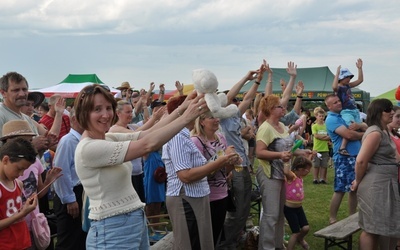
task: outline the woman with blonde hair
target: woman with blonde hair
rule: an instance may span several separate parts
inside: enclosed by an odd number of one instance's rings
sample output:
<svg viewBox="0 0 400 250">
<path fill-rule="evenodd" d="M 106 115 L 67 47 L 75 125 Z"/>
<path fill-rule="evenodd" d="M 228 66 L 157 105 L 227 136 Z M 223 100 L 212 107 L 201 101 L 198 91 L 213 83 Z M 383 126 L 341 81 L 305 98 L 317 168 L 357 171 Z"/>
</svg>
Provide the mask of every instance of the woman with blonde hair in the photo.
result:
<svg viewBox="0 0 400 250">
<path fill-rule="evenodd" d="M 263 212 L 260 223 L 260 228 L 259 249 L 283 249 L 284 215 L 283 211 L 285 202 L 285 187 L 284 164 L 289 164 L 293 155 L 309 157 L 312 152 L 308 149 L 304 150 L 298 149 L 292 153 L 291 149 L 293 145 L 293 141 L 289 135 L 288 131 L 284 124 L 279 121 L 286 114 L 286 107 L 282 105 L 279 97 L 271 95 L 267 95 L 262 99 L 260 109 L 266 119 L 260 126 L 256 138 L 256 154 L 259 164 L 257 172 L 257 180 L 259 184 L 262 197 Z"/>
<path fill-rule="evenodd" d="M 224 155 L 220 155 L 213 161 L 207 161 L 190 138 L 190 131 L 194 128 L 195 121 L 189 123 L 176 135 L 163 146 L 162 157 L 166 167 L 167 177 L 167 184 L 166 203 L 171 220 L 174 233 L 174 244 L 173 249 L 214 249 L 214 245 L 211 222 L 210 203 L 209 197 L 210 191 L 210 187 L 207 181 L 207 176 L 214 173 L 238 160 L 238 155 L 228 148 Z M 181 103 L 186 98 L 183 96 L 179 96 L 168 100 L 167 107 L 169 113 L 174 113 Z"/>
<path fill-rule="evenodd" d="M 207 112 L 196 119 L 194 127 L 191 133 L 191 139 L 200 151 L 203 156 L 209 161 L 215 161 L 219 156 L 224 155 L 224 151 L 228 148 L 226 139 L 222 133 L 218 132 L 220 120 L 213 116 L 211 112 Z M 227 165 L 212 173 L 207 176 L 207 180 L 210 188 L 210 194 L 209 196 L 210 202 L 211 220 L 212 224 L 214 245 L 216 245 L 219 236 L 222 231 L 227 210 L 228 198 L 228 189 L 227 176 L 233 168 L 233 164 Z"/>
</svg>

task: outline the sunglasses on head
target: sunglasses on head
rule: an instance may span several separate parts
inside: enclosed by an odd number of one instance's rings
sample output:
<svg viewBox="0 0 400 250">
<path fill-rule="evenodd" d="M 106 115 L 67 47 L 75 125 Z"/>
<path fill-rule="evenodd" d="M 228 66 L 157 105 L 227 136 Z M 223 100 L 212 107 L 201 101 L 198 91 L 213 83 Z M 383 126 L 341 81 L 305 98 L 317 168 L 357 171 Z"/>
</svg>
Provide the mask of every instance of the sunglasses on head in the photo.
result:
<svg viewBox="0 0 400 250">
<path fill-rule="evenodd" d="M 83 95 L 81 97 L 82 100 L 85 96 L 90 95 L 95 93 L 99 93 L 100 88 L 108 92 L 110 92 L 110 90 L 108 86 L 106 85 L 100 84 L 97 84 L 93 85 L 84 90 L 83 91 Z"/>
<path fill-rule="evenodd" d="M 10 155 L 10 158 L 15 158 L 24 159 L 30 162 L 34 161 L 36 158 L 36 156 L 34 155 L 23 155 L 17 154 L 19 155 Z"/>
</svg>

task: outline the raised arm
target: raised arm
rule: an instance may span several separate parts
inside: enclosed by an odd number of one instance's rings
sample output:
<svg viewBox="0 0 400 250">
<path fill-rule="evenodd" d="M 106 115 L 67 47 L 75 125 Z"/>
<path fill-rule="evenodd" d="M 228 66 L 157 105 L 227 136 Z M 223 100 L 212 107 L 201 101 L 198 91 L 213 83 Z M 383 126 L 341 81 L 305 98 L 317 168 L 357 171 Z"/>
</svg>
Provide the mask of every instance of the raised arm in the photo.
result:
<svg viewBox="0 0 400 250">
<path fill-rule="evenodd" d="M 257 72 L 256 79 L 252 86 L 247 93 L 242 101 L 239 105 L 238 107 L 241 115 L 243 115 L 245 112 L 249 107 L 253 99 L 254 99 L 261 81 L 262 81 L 263 75 L 266 69 L 266 62 L 267 61 L 263 60 L 263 64 L 261 64 L 260 68 L 255 72 Z"/>
<path fill-rule="evenodd" d="M 291 96 L 296 78 L 297 74 L 297 64 L 296 66 L 292 61 L 288 62 L 288 66 L 286 70 L 290 77 L 288 84 L 285 89 L 282 96 L 281 102 L 282 106 L 287 106 Z"/>
<path fill-rule="evenodd" d="M 181 84 L 180 81 L 176 81 L 175 84 L 175 86 L 178 91 L 180 96 L 184 95 L 183 91 L 184 87 L 184 84 Z"/>
<path fill-rule="evenodd" d="M 264 60 L 265 70 L 267 73 L 268 71 L 268 78 L 266 82 L 265 89 L 264 93 L 266 94 L 264 95 L 269 95 L 273 94 L 273 89 L 272 82 L 273 72 L 271 68 L 270 68 L 268 63 Z"/>
<path fill-rule="evenodd" d="M 241 89 L 246 82 L 255 79 L 256 76 L 255 75 L 257 72 L 257 70 L 250 70 L 244 77 L 231 88 L 227 94 L 228 103 L 227 103 L 228 105 L 231 104 L 233 99 L 234 99 Z"/>
<path fill-rule="evenodd" d="M 165 86 L 164 84 L 160 84 L 159 87 L 159 93 L 158 98 L 160 102 L 163 102 L 164 100 L 165 90 Z"/>
<path fill-rule="evenodd" d="M 358 79 L 354 81 L 349 83 L 349 84 L 351 88 L 355 87 L 359 85 L 363 82 L 363 69 L 362 71 L 363 62 L 361 58 L 359 58 L 356 63 L 356 67 L 358 68 Z"/>
<path fill-rule="evenodd" d="M 335 93 L 338 91 L 338 80 L 340 72 L 341 66 L 342 65 L 339 65 L 336 72 L 335 76 L 332 83 L 332 88 Z"/>
<path fill-rule="evenodd" d="M 189 123 L 205 112 L 209 111 L 206 104 L 204 98 L 203 100 L 204 95 L 199 95 L 191 101 L 186 102 L 182 103 L 179 107 L 172 112 L 169 116 L 161 120 L 169 120 L 169 123 L 161 128 L 156 130 L 154 130 L 150 133 L 146 131 L 141 132 L 137 141 L 131 141 L 127 152 L 125 156 L 124 161 L 129 161 L 136 158 L 140 157 L 145 154 L 158 149 L 173 137 L 183 128 Z"/>
<path fill-rule="evenodd" d="M 295 112 L 299 115 L 301 115 L 301 111 L 302 101 L 303 96 L 302 96 L 304 88 L 304 83 L 301 81 L 300 80 L 296 86 L 296 100 L 295 104 L 293 108 Z M 304 124 L 306 124 L 305 122 Z"/>
</svg>

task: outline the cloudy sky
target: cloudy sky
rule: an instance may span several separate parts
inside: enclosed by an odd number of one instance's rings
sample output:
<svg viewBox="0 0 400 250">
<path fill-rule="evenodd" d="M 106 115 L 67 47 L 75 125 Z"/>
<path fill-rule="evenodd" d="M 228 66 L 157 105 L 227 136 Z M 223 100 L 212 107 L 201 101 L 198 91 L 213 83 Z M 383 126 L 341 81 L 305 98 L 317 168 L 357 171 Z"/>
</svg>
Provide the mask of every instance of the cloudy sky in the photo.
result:
<svg viewBox="0 0 400 250">
<path fill-rule="evenodd" d="M 270 0 L 153 0 L 0 0 L 0 64 L 1 74 L 15 70 L 27 78 L 31 88 L 47 87 L 59 83 L 69 74 L 96 73 L 102 81 L 116 88 L 122 81 L 128 81 L 136 88 L 147 88 L 150 82 L 165 83 L 168 89 L 173 89 L 175 80 L 190 84 L 192 69 L 207 68 L 215 73 L 220 83 L 220 89 L 227 89 L 239 80 L 248 70 L 257 68 L 264 58 L 275 68 L 285 68 L 288 61 L 293 61 L 300 67 L 311 67 L 328 66 L 334 74 L 337 66 L 348 67 L 353 73 L 357 72 L 355 64 L 358 57 L 364 60 L 364 81 L 360 87 L 375 96 L 394 88 L 400 84 L 399 74 L 400 68 L 400 0 L 377 1 L 363 0 L 286 0 L 282 1 Z"/>
</svg>

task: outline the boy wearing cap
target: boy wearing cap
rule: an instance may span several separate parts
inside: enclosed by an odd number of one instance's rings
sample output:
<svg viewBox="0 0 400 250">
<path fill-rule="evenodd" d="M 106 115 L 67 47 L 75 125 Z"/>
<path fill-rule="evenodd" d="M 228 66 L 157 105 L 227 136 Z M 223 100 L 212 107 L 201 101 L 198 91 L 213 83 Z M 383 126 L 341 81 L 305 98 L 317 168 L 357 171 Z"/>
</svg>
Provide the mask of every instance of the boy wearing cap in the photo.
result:
<svg viewBox="0 0 400 250">
<path fill-rule="evenodd" d="M 347 68 L 343 68 L 339 65 L 334 79 L 332 85 L 333 90 L 339 98 L 342 104 L 342 110 L 340 114 L 345 121 L 348 127 L 353 123 L 362 123 L 358 109 L 355 100 L 354 96 L 352 94 L 351 89 L 357 86 L 363 82 L 363 74 L 362 67 L 363 63 L 361 59 L 359 58 L 356 63 L 356 67 L 358 68 L 358 79 L 354 81 L 350 82 L 350 81 L 354 76 Z M 347 139 L 343 138 L 342 143 L 339 150 L 339 154 L 346 155 L 350 155 L 346 149 L 347 143 Z"/>
</svg>

